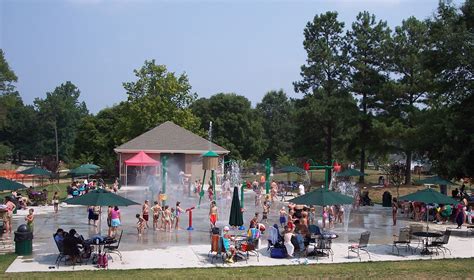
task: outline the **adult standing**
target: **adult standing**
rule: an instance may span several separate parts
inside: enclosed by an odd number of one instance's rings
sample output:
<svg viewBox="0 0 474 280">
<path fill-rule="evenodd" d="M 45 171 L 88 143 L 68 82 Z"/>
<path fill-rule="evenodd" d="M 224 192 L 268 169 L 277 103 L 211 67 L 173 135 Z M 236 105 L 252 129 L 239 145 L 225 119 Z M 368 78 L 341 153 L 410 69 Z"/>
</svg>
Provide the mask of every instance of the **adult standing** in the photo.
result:
<svg viewBox="0 0 474 280">
<path fill-rule="evenodd" d="M 464 206 L 465 207 L 463 203 L 459 203 L 457 206 L 457 209 L 456 216 L 455 220 L 457 224 L 457 230 L 458 228 L 459 230 L 464 222 L 465 218 L 464 214 L 465 214 Z"/>
<path fill-rule="evenodd" d="M 113 207 L 109 205 L 108 207 L 107 214 L 107 220 L 108 232 L 108 236 L 111 236 L 112 227 L 112 223 L 111 219 L 112 221 L 111 215 L 113 208 Z"/>
<path fill-rule="evenodd" d="M 287 251 L 288 257 L 293 257 L 294 249 L 295 248 L 293 244 L 291 242 L 292 237 L 294 236 L 293 229 L 288 227 L 289 226 L 285 226 L 284 229 L 284 246 L 285 246 Z"/>
<path fill-rule="evenodd" d="M 13 203 L 11 198 L 7 196 L 6 198 L 5 196 L 5 203 L 7 212 L 4 215 L 4 220 L 3 218 L 5 229 L 5 231 L 11 233 L 12 231 L 12 221 L 13 213 L 16 208 L 16 205 Z"/>
<path fill-rule="evenodd" d="M 143 205 L 142 208 L 142 216 L 145 221 L 145 228 L 149 228 L 148 222 L 149 218 L 149 209 L 150 209 L 149 205 L 149 201 L 147 200 L 145 200 Z"/>
<path fill-rule="evenodd" d="M 112 225 L 111 237 L 115 237 L 117 232 L 117 228 L 121 225 L 121 215 L 118 206 L 115 206 L 111 212 L 111 227 Z"/>
</svg>

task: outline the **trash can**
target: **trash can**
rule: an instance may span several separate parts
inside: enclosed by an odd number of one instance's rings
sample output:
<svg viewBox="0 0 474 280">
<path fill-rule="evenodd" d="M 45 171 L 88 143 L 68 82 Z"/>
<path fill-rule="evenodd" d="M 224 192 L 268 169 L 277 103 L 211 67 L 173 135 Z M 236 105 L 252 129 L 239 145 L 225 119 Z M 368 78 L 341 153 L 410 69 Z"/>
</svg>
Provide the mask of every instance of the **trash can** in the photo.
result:
<svg viewBox="0 0 474 280">
<path fill-rule="evenodd" d="M 28 255 L 32 254 L 32 247 L 33 233 L 29 231 L 27 225 L 23 224 L 18 227 L 17 231 L 14 232 L 15 238 L 14 236 L 15 246 L 15 253 L 18 255 Z"/>
<path fill-rule="evenodd" d="M 386 191 L 383 193 L 382 202 L 383 207 L 391 207 L 392 205 L 392 196 L 390 192 Z"/>
</svg>

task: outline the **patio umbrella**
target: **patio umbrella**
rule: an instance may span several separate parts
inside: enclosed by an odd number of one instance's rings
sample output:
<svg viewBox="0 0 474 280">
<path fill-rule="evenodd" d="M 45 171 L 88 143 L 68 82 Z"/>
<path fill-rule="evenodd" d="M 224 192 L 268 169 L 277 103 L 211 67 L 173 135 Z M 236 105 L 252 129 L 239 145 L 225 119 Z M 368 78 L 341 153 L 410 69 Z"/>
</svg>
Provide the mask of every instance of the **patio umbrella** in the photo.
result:
<svg viewBox="0 0 474 280">
<path fill-rule="evenodd" d="M 51 175 L 51 172 L 45 169 L 37 167 L 31 167 L 33 168 L 29 168 L 20 172 L 18 172 L 19 174 L 30 175 L 35 175 L 41 177 L 41 176 L 46 177 Z"/>
<path fill-rule="evenodd" d="M 92 169 L 87 167 L 81 166 L 78 167 L 74 169 L 70 170 L 68 174 L 72 175 L 74 177 L 82 176 L 86 176 L 94 174 L 96 174 L 98 170 L 96 169 Z"/>
<path fill-rule="evenodd" d="M 49 177 L 51 176 L 51 172 L 45 169 L 41 168 L 34 166 L 36 167 L 29 168 L 20 172 L 18 172 L 19 174 L 28 175 L 32 175 L 36 177 Z M 33 180 L 33 184 L 34 186 L 34 182 Z"/>
<path fill-rule="evenodd" d="M 287 173 L 287 180 L 289 183 L 290 179 L 290 173 L 294 173 L 303 174 L 306 172 L 305 170 L 299 167 L 291 165 L 287 166 L 285 166 L 281 168 L 280 167 L 280 172 Z"/>
<path fill-rule="evenodd" d="M 0 191 L 15 191 L 19 189 L 23 189 L 27 187 L 26 186 L 20 183 L 10 180 L 6 178 L 0 177 Z"/>
<path fill-rule="evenodd" d="M 243 226 L 243 217 L 241 209 L 241 207 L 239 199 L 238 188 L 234 187 L 232 202 L 229 220 L 229 225 L 233 226 L 237 226 L 239 227 Z"/>
<path fill-rule="evenodd" d="M 281 168 L 280 167 L 280 171 L 284 173 L 304 173 L 307 172 L 303 169 L 299 167 L 295 166 L 285 166 Z"/>
<path fill-rule="evenodd" d="M 120 206 L 141 205 L 138 203 L 123 197 L 110 192 L 103 189 L 97 189 L 89 192 L 81 196 L 77 197 L 68 199 L 63 202 L 74 205 L 95 206 L 107 206 L 112 205 L 116 206 Z M 101 216 L 100 214 L 99 225 L 99 229 L 101 232 Z"/>
<path fill-rule="evenodd" d="M 94 170 L 99 170 L 100 168 L 100 166 L 94 164 L 88 163 L 86 164 L 84 164 L 79 167 L 88 168 Z"/>
<path fill-rule="evenodd" d="M 352 204 L 353 198 L 349 196 L 342 194 L 338 192 L 331 191 L 324 188 L 320 188 L 316 190 L 308 193 L 304 195 L 294 198 L 289 201 L 296 204 L 309 205 L 314 205 L 323 206 L 327 205 L 346 204 Z"/>
<path fill-rule="evenodd" d="M 456 204 L 459 202 L 454 199 L 430 188 L 420 190 L 414 193 L 413 193 L 400 197 L 399 200 L 412 201 L 416 201 L 426 203 L 447 204 Z"/>
<path fill-rule="evenodd" d="M 417 192 L 406 195 L 399 198 L 399 200 L 409 201 L 413 201 L 422 202 L 428 204 L 428 203 L 443 204 L 453 204 L 455 205 L 459 202 L 454 199 L 430 188 L 425 189 L 417 191 Z M 429 216 L 427 212 L 427 214 L 427 231 L 428 229 L 428 218 Z"/>
<path fill-rule="evenodd" d="M 420 184 L 435 185 L 455 185 L 455 183 L 453 183 L 450 181 L 445 179 L 438 176 L 433 176 L 435 177 L 430 177 L 420 180 L 415 181 L 415 182 Z"/>
<path fill-rule="evenodd" d="M 349 168 L 350 169 L 345 169 L 345 170 L 341 172 L 336 174 L 335 176 L 338 177 L 352 177 L 365 176 L 368 174 L 363 173 L 358 170 Z"/>
</svg>

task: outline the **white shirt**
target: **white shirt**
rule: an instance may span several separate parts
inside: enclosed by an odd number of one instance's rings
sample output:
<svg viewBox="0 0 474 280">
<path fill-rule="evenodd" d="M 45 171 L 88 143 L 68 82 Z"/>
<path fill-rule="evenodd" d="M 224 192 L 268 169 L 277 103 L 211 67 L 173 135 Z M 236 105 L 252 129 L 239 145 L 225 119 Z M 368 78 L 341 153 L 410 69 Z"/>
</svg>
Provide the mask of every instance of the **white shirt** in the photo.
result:
<svg viewBox="0 0 474 280">
<path fill-rule="evenodd" d="M 302 184 L 300 184 L 299 187 L 299 193 L 300 195 L 304 195 L 305 193 L 304 185 Z"/>
</svg>

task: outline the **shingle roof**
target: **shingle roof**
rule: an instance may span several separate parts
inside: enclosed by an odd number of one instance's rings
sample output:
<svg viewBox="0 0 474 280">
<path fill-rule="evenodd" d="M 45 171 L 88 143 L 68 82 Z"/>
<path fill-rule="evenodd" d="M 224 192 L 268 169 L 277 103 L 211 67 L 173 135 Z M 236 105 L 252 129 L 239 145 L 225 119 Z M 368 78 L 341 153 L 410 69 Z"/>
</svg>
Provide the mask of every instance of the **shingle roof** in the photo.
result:
<svg viewBox="0 0 474 280">
<path fill-rule="evenodd" d="M 211 149 L 219 154 L 223 154 L 229 153 L 229 151 L 177 125 L 170 121 L 168 121 L 160 125 L 115 148 L 115 152 L 136 152 L 140 151 L 156 153 L 199 153 L 201 154 L 206 152 Z"/>
</svg>

